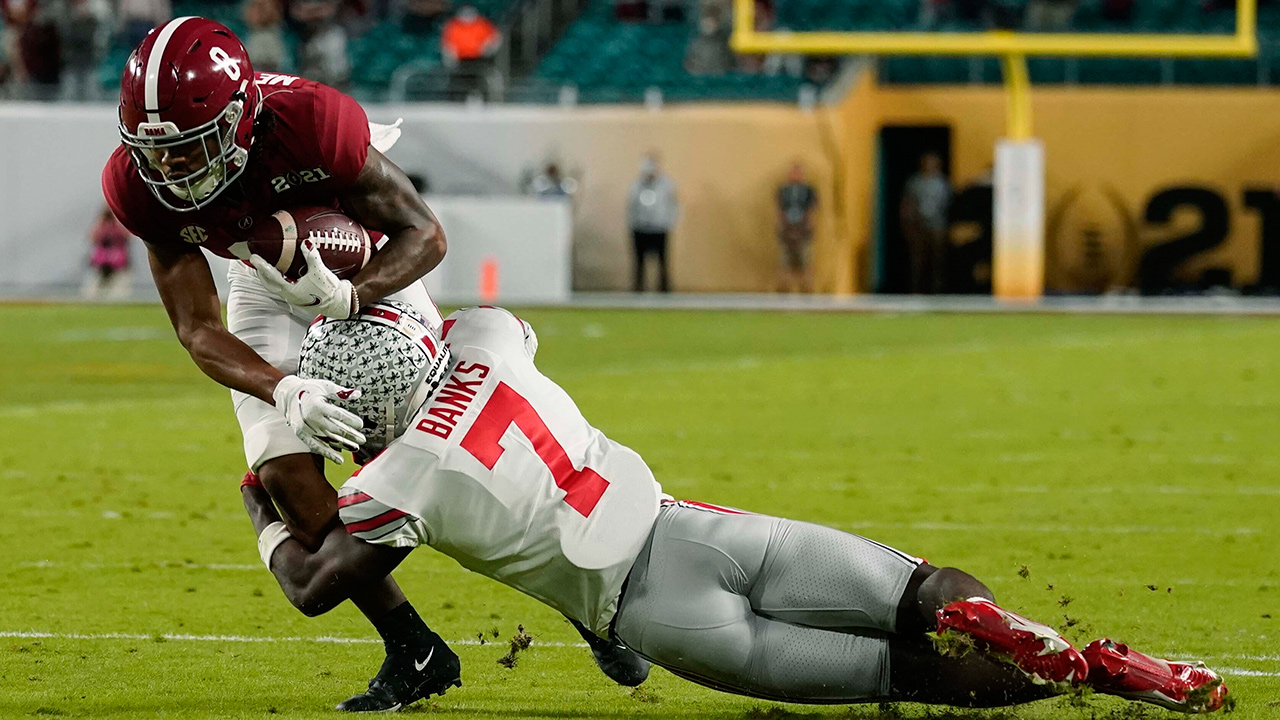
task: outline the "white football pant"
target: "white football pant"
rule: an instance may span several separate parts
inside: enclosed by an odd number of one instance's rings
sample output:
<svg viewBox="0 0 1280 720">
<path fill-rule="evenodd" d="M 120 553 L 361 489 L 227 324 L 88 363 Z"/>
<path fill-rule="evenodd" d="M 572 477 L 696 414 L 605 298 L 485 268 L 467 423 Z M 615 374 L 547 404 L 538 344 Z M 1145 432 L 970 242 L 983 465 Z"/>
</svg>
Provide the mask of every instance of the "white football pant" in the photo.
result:
<svg viewBox="0 0 1280 720">
<path fill-rule="evenodd" d="M 230 331 L 253 349 L 270 364 L 286 374 L 297 373 L 301 343 L 316 314 L 288 304 L 271 293 L 259 280 L 254 270 L 239 262 L 231 262 L 228 272 L 230 288 L 227 312 L 227 324 Z M 231 391 L 236 416 L 241 429 L 247 465 L 255 472 L 267 461 L 281 456 L 310 452 L 274 406 L 247 394 Z M 420 280 L 385 299 L 408 303 L 424 316 L 433 328 L 438 328 L 443 319 Z"/>
</svg>

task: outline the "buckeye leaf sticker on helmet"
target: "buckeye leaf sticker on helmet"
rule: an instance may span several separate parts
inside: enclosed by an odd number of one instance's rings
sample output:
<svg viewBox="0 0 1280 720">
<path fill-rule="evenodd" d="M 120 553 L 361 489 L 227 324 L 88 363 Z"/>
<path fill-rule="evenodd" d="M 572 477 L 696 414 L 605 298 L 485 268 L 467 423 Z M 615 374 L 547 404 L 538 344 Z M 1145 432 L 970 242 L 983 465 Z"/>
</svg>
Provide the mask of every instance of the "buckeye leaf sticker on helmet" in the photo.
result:
<svg viewBox="0 0 1280 720">
<path fill-rule="evenodd" d="M 350 319 L 317 318 L 302 342 L 298 376 L 330 380 L 345 387 L 361 389 L 359 398 L 337 400 L 337 404 L 361 417 L 366 440 L 363 450 L 376 453 L 405 431 L 413 415 L 443 380 L 449 369 L 451 353 L 423 316 L 408 304 L 386 300 L 365 306 L 358 315 Z"/>
</svg>

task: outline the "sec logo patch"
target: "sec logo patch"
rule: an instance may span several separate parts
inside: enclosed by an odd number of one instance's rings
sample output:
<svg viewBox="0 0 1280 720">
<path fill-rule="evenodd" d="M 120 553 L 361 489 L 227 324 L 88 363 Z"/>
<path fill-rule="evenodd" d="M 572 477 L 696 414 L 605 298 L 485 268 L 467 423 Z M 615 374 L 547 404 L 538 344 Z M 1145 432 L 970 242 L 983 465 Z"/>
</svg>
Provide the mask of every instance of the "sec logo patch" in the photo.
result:
<svg viewBox="0 0 1280 720">
<path fill-rule="evenodd" d="M 202 227 L 195 225 L 188 225 L 181 229 L 179 235 L 186 242 L 194 244 L 200 244 L 204 242 L 208 239 L 207 231 Z"/>
</svg>

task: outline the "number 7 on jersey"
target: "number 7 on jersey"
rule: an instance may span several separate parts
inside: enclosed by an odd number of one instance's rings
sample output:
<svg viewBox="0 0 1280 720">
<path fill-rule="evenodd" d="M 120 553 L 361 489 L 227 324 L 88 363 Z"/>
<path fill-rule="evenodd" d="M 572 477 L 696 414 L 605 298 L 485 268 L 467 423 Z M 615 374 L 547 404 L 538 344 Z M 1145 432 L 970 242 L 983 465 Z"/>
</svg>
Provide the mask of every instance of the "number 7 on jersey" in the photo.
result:
<svg viewBox="0 0 1280 720">
<path fill-rule="evenodd" d="M 557 486 L 566 493 L 564 501 L 582 516 L 589 517 L 608 487 L 609 482 L 590 468 L 575 469 L 568 455 L 529 402 L 506 383 L 499 383 L 459 445 L 491 471 L 505 450 L 499 441 L 510 425 L 514 424 L 532 443 L 536 453 L 550 471 Z"/>
</svg>

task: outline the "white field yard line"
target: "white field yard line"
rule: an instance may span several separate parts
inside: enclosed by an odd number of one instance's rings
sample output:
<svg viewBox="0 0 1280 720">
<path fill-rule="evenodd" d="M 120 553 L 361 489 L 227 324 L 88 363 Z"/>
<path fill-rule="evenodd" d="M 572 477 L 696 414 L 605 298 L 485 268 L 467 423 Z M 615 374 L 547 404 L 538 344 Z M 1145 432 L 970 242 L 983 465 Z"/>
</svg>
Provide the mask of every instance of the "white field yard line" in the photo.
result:
<svg viewBox="0 0 1280 720">
<path fill-rule="evenodd" d="M 1264 677 L 1280 677 L 1280 672 L 1263 671 L 1239 668 L 1220 667 L 1222 668 L 1212 668 L 1221 674 L 1229 676 Z"/>
<path fill-rule="evenodd" d="M 99 562 L 68 562 L 48 560 L 22 562 L 19 566 L 24 569 L 82 569 L 87 570 L 110 569 L 165 569 L 188 570 L 231 571 L 267 571 L 261 563 L 247 564 L 221 563 L 190 563 L 174 561 L 152 561 L 103 563 Z"/>
<path fill-rule="evenodd" d="M 958 522 L 894 522 L 860 521 L 856 522 L 828 525 L 837 529 L 856 532 L 869 529 L 884 529 L 953 532 L 1005 532 L 1061 534 L 1094 533 L 1124 535 L 1190 534 L 1217 537 L 1222 536 L 1255 535 L 1261 533 L 1261 529 L 1249 527 L 1211 528 L 1142 525 L 1128 526 L 1045 524 L 962 523 Z"/>
<path fill-rule="evenodd" d="M 662 372 L 674 373 L 754 370 L 767 365 L 786 365 L 841 360 L 960 355 L 1029 348 L 1069 348 L 1096 349 L 1165 340 L 1229 339 L 1256 333 L 1256 328 L 1240 328 L 1222 332 L 1205 332 L 1202 327 L 1193 332 L 1178 332 L 1160 331 L 1103 335 L 1064 335 L 1009 342 L 968 341 L 916 346 L 875 346 L 844 352 L 765 356 L 751 354 L 681 361 L 659 359 L 651 361 L 626 362 L 600 366 L 590 369 L 570 371 L 552 370 L 552 378 L 616 376 Z"/>
<path fill-rule="evenodd" d="M 187 395 L 183 396 L 160 398 L 125 398 L 94 401 L 66 400 L 24 405 L 0 405 L 0 418 L 33 418 L 49 414 L 76 415 L 153 408 L 166 408 L 199 406 L 217 402 L 211 395 Z"/>
<path fill-rule="evenodd" d="M 60 633 L 37 631 L 0 631 L 0 638 L 43 640 L 122 640 L 153 641 L 159 639 L 176 642 L 268 643 L 357 644 L 381 644 L 381 639 L 328 636 L 261 636 L 181 634 L 170 633 L 154 634 L 132 633 Z M 1226 659 L 1259 662 L 1280 662 L 1280 655 L 1233 655 L 1199 656 L 1203 659 Z M 1269 677 L 1280 677 L 1280 673 L 1243 668 L 1217 668 L 1220 672 L 1237 675 Z M 468 646 L 501 645 L 506 641 L 500 638 L 482 643 L 474 638 L 448 640 L 450 645 Z M 546 642 L 535 638 L 534 647 L 577 648 L 587 648 L 586 643 Z"/>
<path fill-rule="evenodd" d="M 183 634 L 171 633 L 155 633 L 151 634 L 114 632 L 110 633 L 60 633 L 37 631 L 0 631 L 0 638 L 24 639 L 85 640 L 127 640 L 154 641 L 158 639 L 176 642 L 270 643 L 358 644 L 382 644 L 379 638 L 358 638 L 331 636 L 260 636 Z M 506 644 L 506 639 L 498 638 L 482 642 L 475 638 L 467 638 L 447 641 L 450 645 L 473 646 Z M 540 647 L 588 647 L 586 643 L 551 642 L 538 640 L 535 635 L 534 645 Z"/>
<path fill-rule="evenodd" d="M 1051 485 L 1001 486 L 979 485 L 956 486 L 948 488 L 946 492 L 953 492 L 971 494 L 988 494 L 995 496 L 1001 493 L 1030 494 L 1048 494 L 1056 492 L 1073 493 L 1087 492 L 1093 494 L 1138 495 L 1148 496 L 1153 494 L 1168 495 L 1207 496 L 1220 497 L 1224 495 L 1253 496 L 1280 496 L 1280 487 L 1266 487 L 1248 486 L 1229 488 L 1194 487 L 1166 485 L 1153 487 L 1133 486 L 1100 486 L 1096 485 L 1074 486 L 1069 484 Z"/>
</svg>

